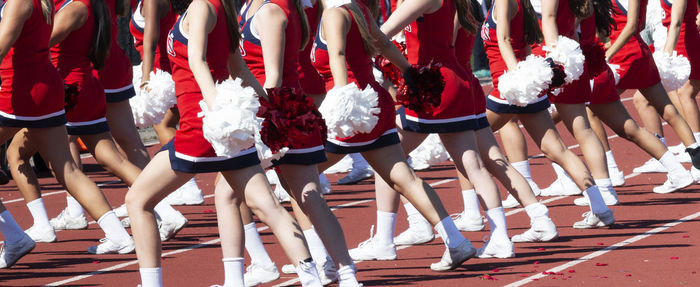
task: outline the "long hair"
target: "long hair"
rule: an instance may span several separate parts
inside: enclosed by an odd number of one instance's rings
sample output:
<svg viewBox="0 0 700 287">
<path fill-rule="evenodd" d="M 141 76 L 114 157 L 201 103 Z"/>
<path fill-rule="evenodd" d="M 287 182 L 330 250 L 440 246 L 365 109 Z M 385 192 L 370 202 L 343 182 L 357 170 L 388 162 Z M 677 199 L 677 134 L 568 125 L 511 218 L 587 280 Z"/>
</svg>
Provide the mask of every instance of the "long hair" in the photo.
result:
<svg viewBox="0 0 700 287">
<path fill-rule="evenodd" d="M 543 39 L 543 35 L 537 19 L 536 14 L 529 0 L 521 0 L 520 2 L 523 6 L 523 16 L 524 24 L 523 22 L 524 34 L 526 43 L 531 44 L 540 43 Z"/>
<path fill-rule="evenodd" d="M 104 67 L 104 64 L 111 46 L 111 24 L 109 12 L 105 4 L 104 0 L 91 0 L 94 25 L 93 34 L 93 44 L 89 54 L 89 58 L 92 64 L 94 69 L 100 69 Z"/>
<path fill-rule="evenodd" d="M 190 4 L 191 4 L 192 0 L 170 0 L 172 11 L 179 15 L 181 15 L 186 11 Z"/>
<path fill-rule="evenodd" d="M 240 34 L 239 29 L 235 7 L 233 0 L 221 0 L 222 5 L 225 12 L 225 14 L 230 42 L 230 48 L 232 52 L 236 51 L 238 49 L 238 45 L 240 38 Z"/>
<path fill-rule="evenodd" d="M 380 8 L 379 1 L 377 0 L 361 0 L 361 1 L 369 10 L 371 19 L 378 19 L 380 15 Z"/>
<path fill-rule="evenodd" d="M 454 0 L 457 12 L 457 18 L 461 26 L 467 31 L 472 34 L 477 34 L 478 27 L 472 15 L 471 9 L 471 5 L 465 0 Z M 525 1 L 530 1 L 528 0 L 522 0 Z"/>
<path fill-rule="evenodd" d="M 589 0 L 568 0 L 569 6 L 570 9 L 574 16 L 575 16 L 580 19 L 582 19 L 586 18 L 590 16 L 592 11 L 591 11 L 590 7 L 591 3 Z"/>
<path fill-rule="evenodd" d="M 616 28 L 616 23 L 612 16 L 614 12 L 612 8 L 612 4 L 611 0 L 593 0 L 592 2 L 595 19 L 596 29 L 598 34 L 604 38 L 609 37 L 611 31 Z"/>
<path fill-rule="evenodd" d="M 310 30 L 308 20 L 305 13 L 305 10 L 301 1 L 302 0 L 293 0 L 293 3 L 298 14 L 301 23 L 302 35 L 301 41 L 300 45 L 299 50 L 303 50 L 305 48 L 306 44 L 309 40 L 310 36 Z"/>
<path fill-rule="evenodd" d="M 53 1 L 49 0 L 41 0 L 40 2 L 41 6 L 41 10 L 45 20 L 47 24 L 51 24 L 52 20 L 53 12 Z"/>
<path fill-rule="evenodd" d="M 360 32 L 363 43 L 363 46 L 366 52 L 369 56 L 373 56 L 377 54 L 378 50 L 374 44 L 374 40 L 369 29 L 369 26 L 367 22 L 364 14 L 360 8 L 354 1 L 350 3 L 345 5 L 348 9 L 352 16 Z M 371 20 L 374 17 L 370 15 Z M 377 3 L 376 1 L 373 2 Z"/>
<path fill-rule="evenodd" d="M 115 0 L 115 5 L 114 10 L 116 15 L 125 15 L 127 10 L 127 8 L 128 0 L 117 0 L 116 2 Z"/>
</svg>

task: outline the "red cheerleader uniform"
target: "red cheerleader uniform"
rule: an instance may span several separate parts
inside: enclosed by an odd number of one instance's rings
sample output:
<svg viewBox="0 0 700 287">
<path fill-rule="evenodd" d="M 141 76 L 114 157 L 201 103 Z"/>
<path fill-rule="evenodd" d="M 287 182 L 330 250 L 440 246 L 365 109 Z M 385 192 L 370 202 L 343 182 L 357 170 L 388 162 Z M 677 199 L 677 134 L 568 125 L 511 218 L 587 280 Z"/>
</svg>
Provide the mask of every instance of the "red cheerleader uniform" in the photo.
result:
<svg viewBox="0 0 700 287">
<path fill-rule="evenodd" d="M 689 78 L 690 79 L 700 80 L 700 33 L 697 28 L 696 23 L 696 15 L 698 15 L 698 6 L 696 1 L 689 0 L 683 18 L 678 41 L 675 50 L 679 54 L 687 57 L 691 65 L 691 72 Z M 665 13 L 665 17 L 662 22 L 663 25 L 668 28 L 670 24 L 671 18 L 672 0 L 659 0 Z"/>
<path fill-rule="evenodd" d="M 301 42 L 301 22 L 296 11 L 292 0 L 271 0 L 263 3 L 260 8 L 265 5 L 278 5 L 284 12 L 287 19 L 287 24 L 285 32 L 285 44 L 284 49 L 281 87 L 286 87 L 299 89 L 301 88 L 297 72 L 299 67 L 299 49 Z M 265 82 L 265 70 L 261 43 L 257 33 L 253 27 L 252 22 L 256 15 L 257 11 L 250 18 L 246 20 L 248 8 L 242 15 L 240 23 L 242 40 L 239 46 L 243 57 L 250 70 L 255 76 L 262 86 Z M 325 151 L 323 145 L 323 137 L 327 137 L 317 132 L 313 136 L 293 144 L 282 158 L 275 163 L 278 164 L 295 164 L 308 165 L 315 164 L 326 161 Z"/>
<path fill-rule="evenodd" d="M 627 43 L 610 59 L 610 63 L 619 65 L 620 82 L 616 85 L 618 89 L 633 89 L 646 88 L 654 85 L 660 82 L 660 78 L 658 70 L 654 62 L 649 48 L 642 39 L 639 33 L 645 22 L 647 0 L 640 0 L 640 6 L 639 21 L 637 30 Z M 613 3 L 613 18 L 616 22 L 616 26 L 611 33 L 610 38 L 612 42 L 616 41 L 627 22 L 627 0 L 615 0 Z"/>
<path fill-rule="evenodd" d="M 503 60 L 498 46 L 497 33 L 497 24 L 494 15 L 495 5 L 492 5 L 487 14 L 482 28 L 481 35 L 489 62 L 493 85 L 493 89 L 488 96 L 486 105 L 487 109 L 497 113 L 536 113 L 548 108 L 550 103 L 546 94 L 539 97 L 537 101 L 524 107 L 509 104 L 507 100 L 501 96 L 498 90 L 498 84 L 499 78 L 508 69 L 506 64 Z M 528 55 L 527 44 L 525 40 L 523 27 L 524 23 L 523 6 L 521 2 L 530 0 L 517 0 L 518 5 L 518 10 L 514 18 L 510 20 L 510 42 L 517 60 L 522 62 Z"/>
<path fill-rule="evenodd" d="M 485 120 L 478 119 L 473 108 L 473 89 L 481 89 L 480 85 L 474 86 L 472 82 L 468 82 L 469 76 L 465 70 L 458 64 L 453 44 L 454 18 L 457 11 L 453 0 L 446 0 L 438 10 L 430 14 L 425 14 L 405 28 L 407 57 L 410 64 L 427 65 L 432 61 L 443 64 L 440 69 L 445 81 L 445 87 L 443 92 L 440 105 L 430 113 L 422 111 L 415 111 L 408 108 L 400 108 L 398 112 L 404 130 L 422 133 L 446 133 L 480 129 L 483 125 Z"/>
<path fill-rule="evenodd" d="M 232 157 L 217 156 L 211 145 L 203 136 L 202 119 L 197 115 L 202 111 L 199 102 L 204 98 L 189 66 L 188 53 L 188 35 L 182 30 L 181 23 L 182 18 L 186 16 L 186 11 L 175 23 L 167 36 L 167 51 L 171 65 L 172 74 L 175 85 L 176 97 L 180 115 L 179 127 L 173 139 L 160 150 L 168 150 L 172 170 L 189 173 L 204 173 L 240 169 L 259 164 L 259 161 L 255 147 L 244 150 Z M 229 73 L 227 65 L 231 48 L 226 15 L 220 0 L 207 0 L 214 6 L 217 17 L 215 27 L 207 36 L 206 57 L 212 77 L 215 82 L 220 82 L 229 78 Z"/>
<path fill-rule="evenodd" d="M 104 67 L 93 74 L 98 78 L 104 87 L 104 91 L 106 95 L 106 101 L 112 103 L 121 102 L 135 96 L 135 92 L 132 81 L 133 73 L 131 62 L 124 52 L 119 46 L 117 40 L 118 31 L 117 24 L 116 6 L 118 0 L 105 0 L 105 4 L 110 12 L 111 28 L 111 45 L 109 53 L 105 61 Z"/>
<path fill-rule="evenodd" d="M 93 44 L 94 24 L 94 15 L 92 11 L 92 4 L 90 0 L 59 0 L 55 2 L 57 15 L 62 9 L 75 1 L 85 4 L 87 12 L 87 17 L 83 26 L 71 32 L 62 42 L 51 48 L 51 57 L 66 85 L 77 84 L 79 92 L 75 106 L 70 110 L 66 112 L 67 120 L 66 127 L 69 135 L 86 135 L 97 134 L 110 131 L 106 120 L 106 102 L 104 88 L 98 79 L 93 75 L 93 71 L 89 56 Z"/>
<path fill-rule="evenodd" d="M 311 62 L 311 54 L 314 41 L 309 40 L 304 49 L 299 53 L 299 69 L 298 69 L 300 85 L 305 93 L 315 95 L 322 95 L 326 93 L 326 90 L 323 81 Z M 320 22 L 319 9 L 319 0 L 318 0 L 316 4 L 305 9 L 305 13 L 308 20 L 310 30 L 308 35 L 315 35 Z"/>
<path fill-rule="evenodd" d="M 326 151 L 338 154 L 344 154 L 369 151 L 383 147 L 400 143 L 396 128 L 394 103 L 391 96 L 374 78 L 372 71 L 373 67 L 372 60 L 365 51 L 361 34 L 351 12 L 351 27 L 346 37 L 346 45 L 345 49 L 348 75 L 348 83 L 356 83 L 360 89 L 365 89 L 368 85 L 378 93 L 378 106 L 380 110 L 377 124 L 370 133 L 362 133 L 346 138 L 329 138 L 326 147 Z M 329 58 L 326 42 L 322 37 L 320 28 L 316 35 L 313 46 L 313 64 L 325 82 L 325 87 L 329 90 L 335 87 L 329 63 Z M 364 13 L 366 22 L 371 20 L 368 9 L 363 5 L 358 4 Z M 349 11 L 347 7 L 341 6 L 345 9 Z"/>
<path fill-rule="evenodd" d="M 619 101 L 620 99 L 619 95 L 615 86 L 615 81 L 613 71 L 606 64 L 605 70 L 593 79 L 590 80 L 591 92 L 590 104 L 604 104 Z M 580 26 L 580 36 L 579 41 L 582 47 L 588 45 L 596 45 L 599 41 L 596 35 L 595 15 L 591 15 L 591 16 L 581 21 Z M 586 61 L 592 61 L 595 59 L 586 59 Z"/>
<path fill-rule="evenodd" d="M 481 87 L 478 79 L 474 75 L 472 71 L 470 61 L 475 41 L 475 35 L 468 33 L 465 29 L 459 28 L 455 44 L 455 50 L 458 63 L 464 68 L 467 73 L 468 80 L 471 86 L 476 88 L 470 89 L 473 93 L 472 97 L 474 101 L 473 105 L 474 113 L 479 120 L 480 128 L 484 128 L 490 125 L 486 119 L 486 98 Z"/>
<path fill-rule="evenodd" d="M 46 23 L 39 0 L 32 0 L 33 6 L 32 14 L 25 22 L 19 36 L 0 63 L 0 77 L 2 81 L 0 88 L 0 126 L 14 127 L 43 128 L 59 126 L 65 124 L 64 95 L 63 82 L 56 69 L 49 60 L 49 40 L 52 30 L 52 24 Z M 5 2 L 0 7 L 0 22 L 2 17 Z"/>
<path fill-rule="evenodd" d="M 171 9 L 168 14 L 159 21 L 160 32 L 154 56 L 154 73 L 156 68 L 169 73 L 171 72 L 170 63 L 167 56 L 167 40 L 169 31 L 173 26 L 177 19 L 177 14 Z M 141 12 L 141 8 L 143 1 L 139 1 L 133 13 L 129 26 L 130 31 L 134 38 L 134 46 L 139 53 L 143 58 L 143 43 L 145 20 Z"/>
<path fill-rule="evenodd" d="M 590 84 L 590 75 L 585 69 L 583 73 L 578 80 L 576 80 L 571 83 L 564 86 L 559 94 L 556 95 L 550 94 L 549 100 L 551 103 L 568 104 L 583 104 L 590 101 L 591 97 Z M 573 39 L 576 32 L 576 17 L 571 10 L 569 4 L 569 0 L 559 0 L 556 12 L 556 24 L 559 35 Z M 545 43 L 532 45 L 532 54 L 546 57 L 546 53 L 543 49 Z M 542 7 L 538 4 L 533 4 L 533 7 Z M 536 10 L 537 14 L 541 14 L 541 11 Z M 540 0 L 531 0 L 533 2 Z M 541 28 L 542 23 L 539 20 Z"/>
</svg>

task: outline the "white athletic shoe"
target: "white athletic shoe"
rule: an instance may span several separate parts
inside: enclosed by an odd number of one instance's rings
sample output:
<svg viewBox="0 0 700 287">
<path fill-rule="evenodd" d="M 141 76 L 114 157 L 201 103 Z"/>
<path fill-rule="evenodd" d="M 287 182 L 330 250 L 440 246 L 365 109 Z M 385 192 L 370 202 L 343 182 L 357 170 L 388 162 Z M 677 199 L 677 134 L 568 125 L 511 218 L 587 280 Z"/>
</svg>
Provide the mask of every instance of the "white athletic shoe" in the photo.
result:
<svg viewBox="0 0 700 287">
<path fill-rule="evenodd" d="M 617 205 L 619 202 L 618 197 L 616 193 L 613 188 L 612 192 L 603 192 L 601 191 L 600 193 L 606 205 L 611 206 Z M 590 203 L 588 198 L 584 193 L 584 197 L 577 198 L 574 200 L 574 204 L 578 206 L 589 206 Z"/>
<path fill-rule="evenodd" d="M 625 177 L 624 173 L 621 170 L 617 169 L 613 169 L 615 170 L 608 169 L 611 182 L 612 182 L 612 186 L 615 187 L 624 186 L 625 184 Z"/>
<path fill-rule="evenodd" d="M 527 181 L 530 186 L 532 190 L 534 195 L 536 196 L 540 196 L 541 192 L 541 191 L 538 185 L 532 180 L 527 180 Z"/>
<path fill-rule="evenodd" d="M 581 229 L 588 229 L 600 227 L 608 226 L 614 223 L 615 221 L 614 215 L 612 210 L 608 210 L 601 214 L 596 215 L 591 212 L 586 212 L 581 216 L 585 218 L 581 221 L 575 222 L 572 228 Z"/>
<path fill-rule="evenodd" d="M 471 232 L 484 230 L 485 226 L 484 221 L 485 220 L 483 216 L 473 217 L 469 216 L 462 212 L 463 213 L 453 214 L 451 216 L 457 228 L 461 231 L 466 231 Z"/>
<path fill-rule="evenodd" d="M 680 144 L 672 146 L 668 146 L 668 150 L 675 154 L 685 153 L 685 149 L 686 149 L 685 145 L 682 143 L 680 143 Z"/>
<path fill-rule="evenodd" d="M 204 202 L 202 190 L 198 187 L 195 181 L 188 181 L 176 190 L 167 196 L 165 199 L 167 203 L 173 206 L 180 205 L 198 205 Z"/>
<path fill-rule="evenodd" d="M 394 245 L 414 245 L 426 243 L 432 241 L 435 237 L 430 223 L 419 214 L 417 214 L 408 216 L 409 227 L 403 232 L 394 238 Z"/>
<path fill-rule="evenodd" d="M 290 202 L 291 200 L 291 198 L 288 192 L 283 188 L 281 184 L 277 184 L 275 187 L 274 191 L 273 191 L 275 196 L 278 200 L 281 203 L 286 202 Z"/>
<path fill-rule="evenodd" d="M 436 263 L 432 263 L 430 267 L 432 271 L 446 271 L 454 269 L 460 266 L 464 262 L 473 257 L 477 251 L 473 246 L 469 240 L 465 239 L 458 247 L 454 248 L 450 248 L 446 249 L 440 261 Z"/>
<path fill-rule="evenodd" d="M 582 193 L 582 192 L 578 187 L 568 176 L 564 178 L 557 178 L 550 186 L 546 188 L 541 190 L 540 196 L 565 196 L 578 195 Z"/>
<path fill-rule="evenodd" d="M 484 246 L 476 250 L 476 257 L 481 258 L 511 258 L 515 256 L 513 243 L 510 240 L 506 241 L 501 240 L 497 242 L 493 240 L 490 240 L 485 242 Z"/>
<path fill-rule="evenodd" d="M 531 221 L 531 228 L 523 233 L 518 235 L 514 235 L 510 240 L 515 243 L 530 242 L 546 242 L 554 240 L 558 237 L 558 232 L 556 226 L 549 217 L 543 216 Z"/>
<path fill-rule="evenodd" d="M 66 210 L 63 210 L 58 216 L 50 220 L 51 226 L 56 230 L 77 230 L 86 229 L 88 226 L 88 222 L 84 214 L 78 217 L 74 217 L 69 214 Z"/>
<path fill-rule="evenodd" d="M 4 242 L 2 246 L 0 246 L 0 269 L 4 268 L 8 268 L 14 265 L 19 259 L 27 254 L 32 250 L 33 250 L 36 244 L 27 234 L 24 234 L 22 239 L 19 242 L 11 244 Z"/>
<path fill-rule="evenodd" d="M 502 207 L 505 208 L 515 208 L 521 205 L 520 204 L 511 194 L 509 194 L 506 199 L 502 201 Z"/>
<path fill-rule="evenodd" d="M 691 175 L 696 183 L 700 183 L 700 170 L 696 168 L 693 166 L 692 165 L 690 171 Z"/>
<path fill-rule="evenodd" d="M 667 176 L 667 180 L 660 186 L 654 187 L 653 190 L 654 193 L 664 194 L 673 192 L 686 187 L 690 185 L 695 181 L 693 177 L 690 172 L 684 170 L 684 172 L 679 174 L 673 174 L 669 173 Z"/>
<path fill-rule="evenodd" d="M 96 246 L 92 246 L 88 248 L 87 252 L 91 254 L 125 254 L 133 252 L 135 248 L 133 239 L 130 236 L 128 239 L 121 242 L 114 242 L 106 238 L 100 239 L 100 244 Z"/>
<path fill-rule="evenodd" d="M 113 210 L 113 211 L 117 217 L 121 218 L 126 217 L 128 217 L 128 212 L 126 206 L 126 204 L 122 204 L 122 205 L 114 209 Z"/>
<path fill-rule="evenodd" d="M 691 159 L 690 154 L 686 152 L 681 152 L 683 153 L 676 154 L 675 156 L 678 161 L 682 163 L 691 163 Z"/>
<path fill-rule="evenodd" d="M 130 219 L 131 218 L 128 217 L 124 218 L 120 221 L 121 225 L 125 228 L 130 228 Z"/>
<path fill-rule="evenodd" d="M 357 183 L 365 179 L 371 178 L 374 176 L 374 172 L 371 167 L 369 167 L 365 169 L 353 169 L 344 177 L 340 179 L 336 182 L 340 185 L 348 185 Z"/>
<path fill-rule="evenodd" d="M 259 265 L 253 261 L 246 269 L 244 276 L 244 280 L 245 286 L 255 286 L 261 284 L 267 283 L 279 279 L 280 275 L 275 264 L 273 262 L 270 266 L 265 266 Z"/>
<path fill-rule="evenodd" d="M 315 264 L 320 278 L 323 285 L 328 285 L 338 280 L 337 271 L 334 263 L 330 257 L 327 257 L 325 261 L 321 264 Z M 281 272 L 285 274 L 297 274 L 296 267 L 292 264 L 286 264 L 281 268 Z"/>
<path fill-rule="evenodd" d="M 188 221 L 184 216 L 180 215 L 178 217 L 166 220 L 162 220 L 158 223 L 158 227 L 161 241 L 166 241 L 172 239 L 181 229 L 185 227 Z"/>
<path fill-rule="evenodd" d="M 419 160 L 409 156 L 407 160 L 407 162 L 412 169 L 416 171 L 425 170 L 429 168 L 430 168 L 431 165 L 426 162 L 422 160 Z"/>
<path fill-rule="evenodd" d="M 332 191 L 331 184 L 324 174 L 321 174 L 319 177 L 320 186 L 321 192 L 323 195 L 330 194 Z"/>
<path fill-rule="evenodd" d="M 281 271 L 282 273 L 287 274 L 296 274 L 296 267 L 292 264 L 286 264 L 282 266 Z"/>
<path fill-rule="evenodd" d="M 638 173 L 665 173 L 669 171 L 656 159 L 654 158 L 651 158 L 642 165 L 633 169 L 633 172 Z"/>
<path fill-rule="evenodd" d="M 349 250 L 349 254 L 353 260 L 357 261 L 378 260 L 395 260 L 397 257 L 395 244 L 392 242 L 386 242 L 388 243 L 380 242 L 374 238 L 374 227 L 372 225 L 369 239 L 359 244 L 357 248 Z"/>
<path fill-rule="evenodd" d="M 57 239 L 56 234 L 54 229 L 50 227 L 46 228 L 41 228 L 33 226 L 28 229 L 25 232 L 33 241 L 38 243 L 40 242 L 44 243 L 48 243 L 55 242 Z"/>
</svg>

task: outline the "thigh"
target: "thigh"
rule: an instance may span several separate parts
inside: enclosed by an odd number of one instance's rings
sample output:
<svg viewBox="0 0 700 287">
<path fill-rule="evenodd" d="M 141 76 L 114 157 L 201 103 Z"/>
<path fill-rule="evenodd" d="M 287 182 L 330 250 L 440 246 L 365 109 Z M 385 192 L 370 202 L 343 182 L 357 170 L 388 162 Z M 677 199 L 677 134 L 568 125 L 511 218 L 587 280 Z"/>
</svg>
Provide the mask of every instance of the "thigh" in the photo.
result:
<svg viewBox="0 0 700 287">
<path fill-rule="evenodd" d="M 401 147 L 405 153 L 407 155 L 416 148 L 424 141 L 428 134 L 425 134 L 407 131 L 403 129 L 399 117 L 396 117 L 396 123 L 398 132 L 401 142 Z"/>
<path fill-rule="evenodd" d="M 556 107 L 559 112 L 559 116 L 562 120 L 569 131 L 571 133 L 576 137 L 578 131 L 590 128 L 586 111 L 585 105 L 581 104 L 556 104 Z"/>
<path fill-rule="evenodd" d="M 520 120 L 530 136 L 541 150 L 545 143 L 557 142 L 561 142 L 561 139 L 557 131 L 551 118 L 546 110 L 537 113 L 529 114 L 523 114 L 519 115 Z"/>
<path fill-rule="evenodd" d="M 493 130 L 498 130 L 506 124 L 513 118 L 514 118 L 514 114 L 504 114 L 496 113 L 490 110 L 487 110 L 486 113 L 489 124 Z"/>
<path fill-rule="evenodd" d="M 129 191 L 129 197 L 135 198 L 149 207 L 153 207 L 170 193 L 178 188 L 195 175 L 195 174 L 179 172 L 172 169 L 170 163 L 169 155 L 167 151 L 163 151 L 156 154 L 136 179 L 131 187 Z"/>
</svg>

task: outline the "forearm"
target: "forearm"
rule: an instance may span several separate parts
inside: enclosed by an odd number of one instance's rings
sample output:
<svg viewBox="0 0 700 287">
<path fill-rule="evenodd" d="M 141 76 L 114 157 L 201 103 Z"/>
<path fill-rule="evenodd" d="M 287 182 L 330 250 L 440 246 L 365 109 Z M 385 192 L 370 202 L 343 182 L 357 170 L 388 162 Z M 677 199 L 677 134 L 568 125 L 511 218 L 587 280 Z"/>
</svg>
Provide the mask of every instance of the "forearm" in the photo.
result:
<svg viewBox="0 0 700 287">
<path fill-rule="evenodd" d="M 627 44 L 627 43 L 632 37 L 636 32 L 636 28 L 631 26 L 630 28 L 628 24 L 621 32 L 619 36 L 606 51 L 606 59 L 609 61 L 615 54 L 621 50 L 623 46 Z"/>
<path fill-rule="evenodd" d="M 675 49 L 676 46 L 679 38 L 680 32 L 680 25 L 675 25 L 675 24 L 669 26 L 668 33 L 664 47 L 664 52 L 669 53 L 667 54 L 672 54 Z"/>
<path fill-rule="evenodd" d="M 383 42 L 383 43 L 380 47 L 380 53 L 388 60 L 397 67 L 403 72 L 406 72 L 410 68 L 410 64 L 404 56 L 396 46 L 391 42 L 387 40 Z"/>
<path fill-rule="evenodd" d="M 204 99 L 210 107 L 214 102 L 216 93 L 214 80 L 211 74 L 208 64 L 204 61 L 194 61 L 190 60 L 189 64 L 190 68 L 199 87 Z"/>
</svg>

